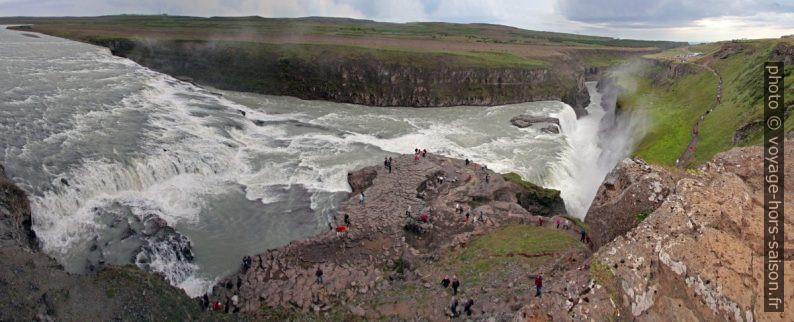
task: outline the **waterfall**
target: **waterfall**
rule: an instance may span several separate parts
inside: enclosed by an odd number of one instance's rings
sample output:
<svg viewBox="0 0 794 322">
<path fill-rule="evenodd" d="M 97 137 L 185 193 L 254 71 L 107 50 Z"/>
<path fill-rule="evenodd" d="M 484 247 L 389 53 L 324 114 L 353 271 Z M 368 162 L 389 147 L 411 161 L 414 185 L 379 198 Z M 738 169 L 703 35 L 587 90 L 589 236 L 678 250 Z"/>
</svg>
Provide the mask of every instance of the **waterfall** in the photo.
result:
<svg viewBox="0 0 794 322">
<path fill-rule="evenodd" d="M 587 87 L 591 97 L 591 104 L 587 107 L 588 115 L 577 120 L 572 108 L 565 108 L 555 116 L 560 120 L 561 132 L 565 137 L 566 144 L 559 162 L 553 165 L 546 185 L 560 190 L 568 212 L 572 216 L 583 220 L 603 180 L 619 161 L 629 156 L 639 131 L 642 119 L 633 115 L 616 113 L 614 96 L 612 92 L 607 98 L 597 91 L 595 82 L 588 82 Z"/>
</svg>

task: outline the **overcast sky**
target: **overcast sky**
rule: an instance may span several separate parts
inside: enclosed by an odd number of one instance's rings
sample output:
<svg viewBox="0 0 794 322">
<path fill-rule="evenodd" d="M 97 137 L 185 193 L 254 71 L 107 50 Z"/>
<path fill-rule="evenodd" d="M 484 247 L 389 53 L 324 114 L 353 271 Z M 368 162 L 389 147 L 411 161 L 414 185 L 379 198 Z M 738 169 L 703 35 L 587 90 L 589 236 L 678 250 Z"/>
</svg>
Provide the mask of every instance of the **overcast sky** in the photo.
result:
<svg viewBox="0 0 794 322">
<path fill-rule="evenodd" d="M 674 40 L 700 42 L 744 38 L 771 38 L 794 33 L 794 0 L 519 0 L 264 0 L 18 0 L 0 0 L 0 16 L 85 16 L 115 14 L 161 14 L 203 16 L 244 16 L 283 17 L 328 16 L 372 19 L 379 21 L 402 22 L 420 21 L 479 22 L 502 24 L 528 29 L 577 33 L 625 38 Z"/>
</svg>

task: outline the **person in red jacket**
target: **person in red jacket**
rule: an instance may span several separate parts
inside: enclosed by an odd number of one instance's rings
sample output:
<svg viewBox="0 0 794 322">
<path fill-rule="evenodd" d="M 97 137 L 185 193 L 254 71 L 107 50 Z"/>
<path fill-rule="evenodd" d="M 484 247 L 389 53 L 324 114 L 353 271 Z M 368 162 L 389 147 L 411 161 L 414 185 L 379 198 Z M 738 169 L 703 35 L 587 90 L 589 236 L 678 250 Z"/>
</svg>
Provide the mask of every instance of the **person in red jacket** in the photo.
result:
<svg viewBox="0 0 794 322">
<path fill-rule="evenodd" d="M 534 281 L 536 288 L 536 297 L 541 297 L 542 279 L 541 275 L 536 275 Z"/>
</svg>

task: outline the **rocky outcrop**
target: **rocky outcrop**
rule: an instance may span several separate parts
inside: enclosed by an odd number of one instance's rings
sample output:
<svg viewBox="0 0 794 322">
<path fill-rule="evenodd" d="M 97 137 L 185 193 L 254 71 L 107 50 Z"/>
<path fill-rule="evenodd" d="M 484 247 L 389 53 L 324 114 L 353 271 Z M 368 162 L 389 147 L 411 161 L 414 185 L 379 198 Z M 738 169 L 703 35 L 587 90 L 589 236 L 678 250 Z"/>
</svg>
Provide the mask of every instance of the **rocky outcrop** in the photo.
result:
<svg viewBox="0 0 794 322">
<path fill-rule="evenodd" d="M 204 315 L 199 303 L 189 298 L 183 291 L 172 286 L 161 276 L 147 273 L 135 266 L 107 266 L 93 275 L 77 275 L 68 273 L 53 259 L 38 251 L 35 235 L 31 229 L 31 212 L 25 193 L 6 177 L 0 165 L 0 299 L 0 321 L 50 321 L 59 320 L 80 321 L 103 320 L 186 320 L 201 319 Z"/>
<path fill-rule="evenodd" d="M 778 43 L 774 48 L 770 54 L 770 61 L 778 61 L 783 62 L 786 67 L 794 63 L 794 45 L 789 45 L 785 43 Z"/>
<path fill-rule="evenodd" d="M 38 249 L 36 236 L 31 228 L 32 224 L 31 209 L 25 192 L 14 184 L 6 177 L 4 169 L 0 164 L 0 240 L 10 243 L 16 244 L 33 249 Z"/>
<path fill-rule="evenodd" d="M 617 301 L 621 318 L 643 321 L 694 320 L 771 321 L 792 321 L 794 316 L 789 309 L 784 313 L 766 313 L 763 306 L 764 252 L 764 229 L 761 217 L 763 201 L 763 150 L 759 147 L 735 149 L 722 153 L 670 187 L 672 191 L 658 208 L 639 226 L 601 247 L 593 257 L 593 265 L 608 271 L 604 287 L 609 288 Z M 794 237 L 786 235 L 785 271 L 794 269 L 791 259 Z M 794 183 L 790 179 L 794 171 L 787 163 L 784 199 L 791 200 Z M 786 159 L 794 158 L 794 142 L 785 142 Z M 794 290 L 787 287 L 784 302 L 789 303 L 794 299 Z M 792 219 L 785 217 L 782 224 L 786 230 L 792 229 Z M 788 283 L 794 282 L 788 272 L 785 277 Z M 592 309 L 593 305 L 582 304 Z"/>
<path fill-rule="evenodd" d="M 729 42 L 721 45 L 719 50 L 712 55 L 715 57 L 721 59 L 725 59 L 731 56 L 744 51 L 746 49 L 739 43 L 733 42 Z"/>
<path fill-rule="evenodd" d="M 598 190 L 585 218 L 585 223 L 590 226 L 592 240 L 596 249 L 637 226 L 645 217 L 657 209 L 673 190 L 679 175 L 670 172 L 666 169 L 658 166 L 650 165 L 638 159 L 624 159 L 607 175 Z"/>
<path fill-rule="evenodd" d="M 516 199 L 519 205 L 531 213 L 544 216 L 566 215 L 565 203 L 561 197 L 559 190 L 544 188 L 522 179 L 518 174 L 512 173 L 503 174 L 503 177 L 521 189 L 516 194 Z"/>
<path fill-rule="evenodd" d="M 527 114 L 523 114 L 512 118 L 509 122 L 513 125 L 520 128 L 524 128 L 529 127 L 537 123 L 547 123 L 556 124 L 559 128 L 559 119 L 553 117 L 549 117 L 535 116 Z"/>
<path fill-rule="evenodd" d="M 363 191 L 372 186 L 374 180 L 377 175 L 377 171 L 373 167 L 369 167 L 352 173 L 348 173 L 348 182 L 352 190 L 353 195 Z"/>
<path fill-rule="evenodd" d="M 536 222 L 536 217 L 518 204 L 517 196 L 527 191 L 497 174 L 474 164 L 467 166 L 463 161 L 430 154 L 416 161 L 407 155 L 394 158 L 392 174 L 382 166 L 367 167 L 351 173 L 348 177 L 353 191 L 362 190 L 367 198 L 361 203 L 356 192 L 351 194 L 348 199 L 341 202 L 329 231 L 305 240 L 294 241 L 285 246 L 252 256 L 250 265 L 245 265 L 236 273 L 220 281 L 210 294 L 211 299 L 229 304 L 235 296 L 239 299 L 236 309 L 244 313 L 256 315 L 268 310 L 282 308 L 323 313 L 340 309 L 352 315 L 361 316 L 366 313 L 359 307 L 347 304 L 359 297 L 390 288 L 394 281 L 410 278 L 423 278 L 410 271 L 421 260 L 437 257 L 441 251 L 467 243 L 472 238 L 506 223 Z M 344 237 L 338 238 L 334 228 L 343 225 L 349 227 Z M 323 270 L 323 284 L 315 282 L 315 273 L 318 268 Z M 455 210 L 457 204 L 463 209 L 462 213 Z"/>
<path fill-rule="evenodd" d="M 154 70 L 222 89 L 292 96 L 304 99 L 343 102 L 375 106 L 396 106 L 431 107 L 465 105 L 488 106 L 543 100 L 561 100 L 573 107 L 578 116 L 585 115 L 589 97 L 582 74 L 543 67 L 469 67 L 450 64 L 443 59 L 427 58 L 434 61 L 425 67 L 388 62 L 364 55 L 343 56 L 330 51 L 317 58 L 306 59 L 299 56 L 281 56 L 274 45 L 261 44 L 261 50 L 250 51 L 235 47 L 225 47 L 198 41 L 149 41 L 126 39 L 91 39 L 89 42 L 109 48 L 112 54 L 127 58 Z"/>
</svg>

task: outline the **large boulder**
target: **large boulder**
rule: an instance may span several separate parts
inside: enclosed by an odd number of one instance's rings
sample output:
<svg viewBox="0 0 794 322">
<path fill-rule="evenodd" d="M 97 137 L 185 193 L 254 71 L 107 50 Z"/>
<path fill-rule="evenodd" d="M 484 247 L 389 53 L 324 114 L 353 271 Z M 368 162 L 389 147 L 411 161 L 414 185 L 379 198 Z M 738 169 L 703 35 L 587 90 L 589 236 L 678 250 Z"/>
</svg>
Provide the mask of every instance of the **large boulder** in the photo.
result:
<svg viewBox="0 0 794 322">
<path fill-rule="evenodd" d="M 510 121 L 512 125 L 521 128 L 525 128 L 540 123 L 544 125 L 554 124 L 558 127 L 560 126 L 559 119 L 553 117 L 535 116 L 527 114 L 522 114 L 512 118 Z"/>
<path fill-rule="evenodd" d="M 661 167 L 650 165 L 639 159 L 624 159 L 608 174 L 598 190 L 585 218 L 585 223 L 589 225 L 592 239 L 595 249 L 632 229 L 648 215 L 658 208 L 665 199 L 672 191 L 679 176 Z"/>
<path fill-rule="evenodd" d="M 368 188 L 373 185 L 373 181 L 377 175 L 377 171 L 374 167 L 370 166 L 350 173 L 348 173 L 348 182 L 351 187 L 353 193 L 356 194 L 367 189 Z"/>
</svg>

